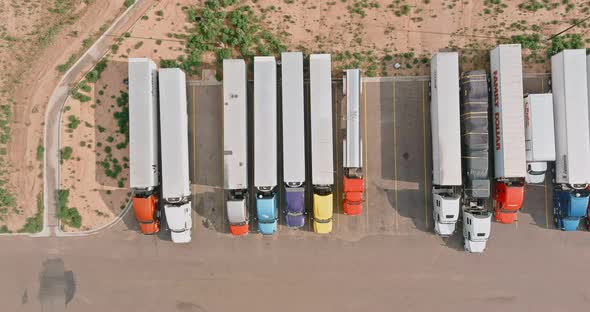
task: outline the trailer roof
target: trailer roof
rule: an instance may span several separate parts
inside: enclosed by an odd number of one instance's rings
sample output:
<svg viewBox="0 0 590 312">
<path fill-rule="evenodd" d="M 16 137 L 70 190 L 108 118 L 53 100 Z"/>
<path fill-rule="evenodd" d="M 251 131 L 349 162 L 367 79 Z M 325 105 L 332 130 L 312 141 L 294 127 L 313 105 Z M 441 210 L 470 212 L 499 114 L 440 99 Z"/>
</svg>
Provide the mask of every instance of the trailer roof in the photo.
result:
<svg viewBox="0 0 590 312">
<path fill-rule="evenodd" d="M 160 106 L 161 138 L 162 172 L 162 196 L 165 198 L 177 198 L 190 196 L 190 183 L 189 170 L 187 104 L 186 79 L 184 72 L 176 68 L 160 69 L 159 76 Z"/>
<path fill-rule="evenodd" d="M 130 161 L 130 188 L 141 189 L 156 187 L 159 183 L 158 149 L 159 145 L 158 134 L 158 93 L 157 68 L 155 63 L 151 60 L 147 58 L 129 58 L 128 63 L 129 99 L 129 129 Z"/>
<path fill-rule="evenodd" d="M 500 45 L 491 51 L 490 58 L 492 82 L 492 91 L 494 118 L 494 127 L 499 126 L 494 134 L 495 168 L 495 178 L 524 178 L 526 170 L 523 95 L 522 60 L 520 44 L 510 44 L 508 45 Z"/>
<path fill-rule="evenodd" d="M 331 56 L 328 54 L 312 54 L 310 57 L 310 77 L 311 117 L 312 161 L 312 184 L 317 185 L 332 185 L 334 177 L 333 150 L 332 95 L 331 68 Z"/>
<path fill-rule="evenodd" d="M 281 70 L 282 86 L 282 112 L 283 160 L 284 182 L 305 182 L 305 122 L 304 118 L 303 55 L 301 52 L 287 52 L 281 54 Z"/>
<path fill-rule="evenodd" d="M 431 64 L 431 113 L 433 168 L 433 184 L 449 186 L 462 184 L 461 159 L 460 106 L 459 96 L 460 92 L 459 85 L 459 72 L 458 53 L 454 52 L 446 52 L 444 53 L 437 53 L 432 57 Z"/>
<path fill-rule="evenodd" d="M 361 83 L 361 71 L 358 69 L 347 69 L 345 72 L 345 83 L 346 103 L 347 107 L 346 114 L 346 141 L 344 145 L 344 159 L 343 164 L 345 168 L 362 168 L 362 142 L 360 130 L 360 99 L 362 86 Z"/>
<path fill-rule="evenodd" d="M 553 94 L 556 144 L 556 183 L 579 184 L 590 183 L 590 142 L 587 89 L 586 57 L 584 48 L 575 50 L 565 50 L 551 57 L 552 77 L 552 88 Z"/>
<path fill-rule="evenodd" d="M 224 188 L 229 189 L 246 189 L 248 185 L 247 179 L 247 99 L 246 86 L 247 82 L 245 61 L 241 59 L 225 59 L 223 62 L 223 75 L 224 121 Z"/>
<path fill-rule="evenodd" d="M 254 60 L 254 160 L 254 185 L 257 187 L 273 187 L 277 185 L 277 95 L 276 62 L 274 57 L 255 57 Z"/>
</svg>

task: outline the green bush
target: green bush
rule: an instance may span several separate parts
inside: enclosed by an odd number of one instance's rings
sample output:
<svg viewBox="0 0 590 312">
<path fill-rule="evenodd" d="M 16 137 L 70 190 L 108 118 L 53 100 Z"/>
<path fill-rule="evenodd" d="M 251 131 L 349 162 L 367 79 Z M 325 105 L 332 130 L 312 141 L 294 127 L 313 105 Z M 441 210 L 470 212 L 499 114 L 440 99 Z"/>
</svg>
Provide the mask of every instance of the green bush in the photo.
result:
<svg viewBox="0 0 590 312">
<path fill-rule="evenodd" d="M 8 190 L 4 188 L 0 188 L 0 208 L 15 207 L 16 207 L 16 198 L 13 193 Z"/>
<path fill-rule="evenodd" d="M 37 211 L 34 216 L 26 219 L 26 222 L 23 228 L 19 229 L 18 232 L 23 233 L 37 233 L 42 230 L 43 222 L 42 214 L 43 210 L 43 200 L 42 193 L 39 193 L 37 197 Z"/>
<path fill-rule="evenodd" d="M 76 116 L 73 115 L 69 115 L 71 116 L 68 116 L 69 123 L 67 125 L 68 128 L 71 129 L 76 129 L 81 122 Z"/>
<path fill-rule="evenodd" d="M 70 159 L 71 155 L 73 151 L 71 147 L 66 146 L 66 147 L 63 148 L 60 153 L 61 154 L 61 158 L 62 160 L 66 160 Z"/>
<path fill-rule="evenodd" d="M 55 68 L 60 72 L 63 73 L 67 71 L 75 62 L 77 58 L 76 54 L 72 54 L 66 62 L 66 63 L 59 65 Z"/>
<path fill-rule="evenodd" d="M 177 64 L 176 60 L 170 59 L 161 59 L 160 62 L 160 67 L 163 68 L 174 68 L 178 67 L 178 62 Z"/>
<path fill-rule="evenodd" d="M 38 161 L 42 161 L 43 160 L 44 152 L 44 148 L 41 144 L 37 146 L 36 154 L 36 158 Z"/>
<path fill-rule="evenodd" d="M 584 43 L 582 37 L 582 35 L 578 34 L 567 34 L 562 36 L 554 37 L 551 42 L 551 45 L 547 52 L 548 58 L 566 49 L 580 49 L 584 47 Z"/>
<path fill-rule="evenodd" d="M 517 43 L 521 44 L 523 48 L 532 50 L 536 50 L 540 48 L 540 44 L 541 36 L 538 34 L 525 34 L 523 35 L 516 35 L 511 38 L 513 43 Z"/>
<path fill-rule="evenodd" d="M 82 219 L 77 209 L 75 208 L 69 208 L 67 207 L 69 195 L 69 189 L 63 190 L 58 190 L 58 219 L 65 224 L 72 227 L 76 228 L 80 228 L 82 221 Z"/>
<path fill-rule="evenodd" d="M 125 0 L 124 2 L 124 6 L 127 8 L 134 4 L 135 2 L 135 0 Z"/>
</svg>

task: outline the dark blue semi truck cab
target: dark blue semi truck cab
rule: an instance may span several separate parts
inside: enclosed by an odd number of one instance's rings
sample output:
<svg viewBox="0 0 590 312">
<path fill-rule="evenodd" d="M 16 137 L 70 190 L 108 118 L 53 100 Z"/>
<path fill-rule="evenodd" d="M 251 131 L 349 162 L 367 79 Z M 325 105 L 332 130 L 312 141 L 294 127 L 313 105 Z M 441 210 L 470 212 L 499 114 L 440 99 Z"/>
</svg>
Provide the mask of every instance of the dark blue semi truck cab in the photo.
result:
<svg viewBox="0 0 590 312">
<path fill-rule="evenodd" d="M 585 188 L 572 188 L 565 186 L 557 186 L 554 191 L 554 216 L 553 220 L 556 228 L 566 231 L 573 231 L 577 230 L 581 220 L 586 216 L 586 212 L 588 205 L 590 192 Z"/>
</svg>

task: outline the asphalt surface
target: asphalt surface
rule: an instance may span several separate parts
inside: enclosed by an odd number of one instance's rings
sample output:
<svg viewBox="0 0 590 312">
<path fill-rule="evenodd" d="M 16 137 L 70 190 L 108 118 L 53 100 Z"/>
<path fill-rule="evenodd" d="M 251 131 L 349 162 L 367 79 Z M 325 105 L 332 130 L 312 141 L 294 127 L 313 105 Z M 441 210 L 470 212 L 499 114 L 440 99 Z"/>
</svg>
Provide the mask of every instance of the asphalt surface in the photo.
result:
<svg viewBox="0 0 590 312">
<path fill-rule="evenodd" d="M 226 233 L 220 175 L 221 157 L 221 111 L 220 86 L 191 86 L 189 93 L 191 176 L 195 193 L 193 239 L 189 245 L 176 245 L 167 240 L 165 234 L 149 236 L 139 234 L 132 213 L 126 214 L 124 222 L 94 236 L 65 238 L 40 238 L 16 237 L 0 239 L 0 263 L 6 283 L 0 283 L 0 297 L 5 311 L 63 311 L 59 305 L 53 304 L 53 310 L 44 309 L 50 303 L 64 303 L 67 311 L 277 311 L 299 311 L 303 310 L 326 311 L 423 311 L 427 310 L 448 311 L 572 311 L 587 307 L 590 300 L 590 288 L 587 283 L 590 242 L 586 231 L 566 233 L 551 228 L 551 185 L 527 187 L 524 206 L 516 225 L 492 224 L 492 236 L 485 255 L 465 254 L 459 235 L 443 240 L 432 233 L 430 194 L 430 154 L 428 84 L 424 78 L 411 79 L 388 79 L 365 82 L 362 125 L 366 149 L 365 163 L 367 192 L 363 215 L 358 217 L 341 216 L 341 206 L 336 207 L 334 234 L 319 236 L 305 229 L 291 230 L 281 226 L 277 235 L 265 237 L 254 233 L 236 238 Z M 524 91 L 537 92 L 547 88 L 544 78 L 526 78 Z M 336 98 L 335 115 L 343 129 L 340 104 Z M 335 131 L 336 142 L 340 142 L 343 131 Z"/>
</svg>

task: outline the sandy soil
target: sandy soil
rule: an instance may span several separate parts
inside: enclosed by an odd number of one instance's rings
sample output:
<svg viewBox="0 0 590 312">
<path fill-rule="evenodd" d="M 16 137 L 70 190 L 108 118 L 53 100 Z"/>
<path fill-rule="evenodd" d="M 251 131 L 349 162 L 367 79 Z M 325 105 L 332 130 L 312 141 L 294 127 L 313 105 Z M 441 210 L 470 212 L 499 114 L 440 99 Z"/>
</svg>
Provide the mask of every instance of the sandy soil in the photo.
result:
<svg viewBox="0 0 590 312">
<path fill-rule="evenodd" d="M 507 7 L 500 5 L 486 7 L 482 1 L 433 0 L 428 3 L 422 0 L 404 1 L 365 0 L 327 1 L 296 0 L 292 2 L 281 0 L 260 0 L 255 3 L 243 0 L 238 5 L 250 4 L 261 17 L 263 25 L 276 34 L 286 34 L 285 39 L 289 49 L 311 52 L 328 52 L 336 55 L 345 51 L 356 52 L 359 58 L 345 56 L 333 62 L 335 72 L 347 66 L 359 66 L 365 69 L 372 67 L 375 75 L 423 75 L 429 72 L 427 61 L 434 52 L 447 49 L 460 50 L 462 70 L 467 70 L 488 65 L 488 49 L 516 34 L 530 33 L 533 25 L 541 27 L 537 32 L 547 36 L 567 27 L 567 21 L 585 16 L 582 9 L 590 5 L 582 1 L 570 1 L 577 6 L 566 15 L 565 4 L 551 10 L 541 9 L 536 12 L 529 12 L 517 8 L 522 1 L 504 1 Z M 62 173 L 64 187 L 71 188 L 70 206 L 79 208 L 84 220 L 83 229 L 100 225 L 116 215 L 127 198 L 127 180 L 122 188 L 117 187 L 115 180 L 110 181 L 96 164 L 102 157 L 93 153 L 95 147 L 94 142 L 104 143 L 105 138 L 115 130 L 111 112 L 101 113 L 102 105 L 94 109 L 89 105 L 69 102 L 70 114 L 76 114 L 91 124 L 100 123 L 108 130 L 103 134 L 97 133 L 94 128 L 81 127 L 70 135 L 64 135 L 63 146 L 74 146 L 73 160 L 67 161 Z M 185 34 L 187 29 L 193 27 L 187 21 L 182 7 L 194 5 L 194 1 L 181 0 L 177 1 L 161 1 L 148 11 L 117 44 L 117 49 L 108 55 L 110 65 L 102 79 L 108 87 L 105 96 L 97 99 L 109 102 L 111 94 L 117 93 L 126 74 L 124 69 L 127 57 L 150 57 L 158 63 L 160 59 L 174 59 L 184 53 L 182 40 L 174 38 L 173 34 Z M 525 70 L 537 72 L 548 71 L 548 62 L 537 64 L 525 63 Z M 354 3 L 367 3 L 366 7 L 353 12 Z M 90 148 L 80 148 L 80 141 L 93 142 Z M 127 150 L 116 151 L 118 158 L 126 156 Z M 585 28 L 576 28 L 575 33 L 589 33 Z M 408 5 L 409 11 L 404 15 L 404 5 Z M 96 90 L 93 86 L 93 102 L 96 98 Z M 129 173 L 125 168 L 121 174 L 125 176 Z M 396 63 L 401 65 L 400 69 L 393 68 Z M 209 64 L 205 61 L 204 67 L 213 68 Z M 486 8 L 490 10 L 489 14 L 485 13 Z"/>
<path fill-rule="evenodd" d="M 114 113 L 123 110 L 116 104 L 116 98 L 120 96 L 120 92 L 127 92 L 127 88 L 123 81 L 127 74 L 127 64 L 119 62 L 108 62 L 107 69 L 101 74 L 101 79 L 94 84 L 89 84 L 93 88 L 88 94 L 92 97 L 91 101 L 82 103 L 70 97 L 65 104 L 61 122 L 61 150 L 65 147 L 71 147 L 73 152 L 70 159 L 64 160 L 61 169 L 61 189 L 70 189 L 70 194 L 68 204 L 68 208 L 77 208 L 82 218 L 82 226 L 79 230 L 88 230 L 106 223 L 119 214 L 126 204 L 129 198 L 128 193 L 128 160 L 129 154 L 128 145 L 120 149 L 115 146 L 125 140 L 124 135 L 118 132 L 118 128 Z M 108 159 L 106 150 L 110 150 L 111 157 L 123 168 L 116 178 L 108 177 L 101 163 Z M 81 121 L 75 130 L 68 128 L 70 116 L 74 116 Z M 77 229 L 65 226 L 64 230 L 68 231 Z M 114 164 L 110 162 L 110 169 Z"/>
<path fill-rule="evenodd" d="M 21 228 L 27 218 L 33 215 L 37 209 L 36 197 L 42 190 L 41 162 L 37 158 L 37 147 L 41 145 L 45 108 L 48 98 L 61 75 L 56 69 L 57 65 L 66 63 L 69 57 L 82 49 L 82 41 L 96 34 L 122 11 L 124 0 L 104 1 L 74 1 L 74 7 L 70 14 L 72 23 L 66 23 L 60 27 L 54 27 L 60 18 L 48 10 L 54 8 L 55 1 L 35 1 L 25 2 L 4 0 L 0 2 L 0 16 L 6 33 L 17 40 L 13 43 L 2 41 L 0 48 L 0 56 L 2 61 L 3 75 L 1 101 L 6 103 L 7 99 L 12 99 L 12 110 L 11 137 L 8 147 L 8 168 L 6 188 L 12 191 L 15 196 L 19 212 L 6 215 L 3 222 L 12 231 Z M 49 38 L 44 46 L 40 38 Z M 51 32 L 53 36 L 41 36 Z"/>
</svg>

